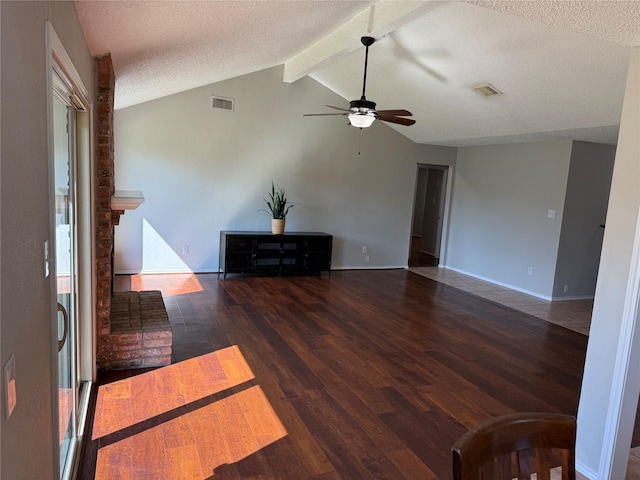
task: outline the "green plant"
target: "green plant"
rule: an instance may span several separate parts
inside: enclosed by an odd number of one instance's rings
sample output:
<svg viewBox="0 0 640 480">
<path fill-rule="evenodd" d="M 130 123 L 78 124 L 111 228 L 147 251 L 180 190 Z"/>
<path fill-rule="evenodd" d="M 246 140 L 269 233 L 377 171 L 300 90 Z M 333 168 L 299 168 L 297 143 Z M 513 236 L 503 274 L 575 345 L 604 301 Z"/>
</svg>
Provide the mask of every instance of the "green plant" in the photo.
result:
<svg viewBox="0 0 640 480">
<path fill-rule="evenodd" d="M 261 210 L 270 214 L 273 219 L 285 219 L 289 211 L 294 205 L 287 201 L 285 194 L 284 189 L 277 187 L 272 181 L 272 187 L 268 197 L 264 199 L 265 203 L 267 204 L 268 210 Z"/>
</svg>

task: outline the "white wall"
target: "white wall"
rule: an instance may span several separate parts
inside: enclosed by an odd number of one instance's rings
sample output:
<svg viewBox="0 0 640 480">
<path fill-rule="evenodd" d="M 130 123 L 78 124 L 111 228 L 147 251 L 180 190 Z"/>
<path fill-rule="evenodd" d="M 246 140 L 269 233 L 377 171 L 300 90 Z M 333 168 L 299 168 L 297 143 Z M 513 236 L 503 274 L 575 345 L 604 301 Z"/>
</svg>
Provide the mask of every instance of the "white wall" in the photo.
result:
<svg viewBox="0 0 640 480">
<path fill-rule="evenodd" d="M 638 333 L 638 277 L 640 273 L 639 211 L 640 205 L 640 142 L 638 134 L 640 130 L 640 47 L 635 47 L 631 56 L 612 180 L 604 238 L 578 412 L 578 434 L 575 460 L 581 472 L 588 474 L 589 478 L 624 479 L 638 401 L 640 373 L 638 358 L 640 354 L 640 339 Z"/>
<path fill-rule="evenodd" d="M 613 146 L 577 141 L 573 143 L 565 201 L 553 292 L 553 298 L 593 298 L 594 295 L 604 231 L 600 225 L 605 224 L 607 208 L 616 148 Z M 568 285 L 568 291 L 564 292 L 564 285 Z"/>
<path fill-rule="evenodd" d="M 571 140 L 537 143 L 459 148 L 454 178 L 446 262 L 446 267 L 541 297 L 550 299 L 552 292 L 571 150 Z M 548 210 L 555 210 L 555 219 L 548 219 Z M 528 267 L 532 267 L 532 274 L 528 275 Z"/>
<path fill-rule="evenodd" d="M 92 92 L 92 62 L 78 22 L 73 2 L 2 2 L 0 6 L 1 28 L 1 157 L 0 219 L 1 243 L 0 254 L 2 275 L 0 317 L 1 324 L 0 357 L 3 366 L 11 355 L 15 355 L 17 405 L 10 419 L 6 421 L 3 413 L 0 426 L 2 463 L 0 477 L 4 479 L 50 479 L 55 477 L 55 457 L 58 451 L 53 439 L 53 428 L 57 419 L 52 410 L 51 391 L 55 381 L 52 371 L 53 350 L 50 279 L 43 276 L 43 242 L 50 237 L 47 132 L 47 111 L 45 21 L 50 20 L 87 88 Z"/>
<path fill-rule="evenodd" d="M 270 230 L 270 217 L 261 210 L 272 180 L 285 189 L 289 200 L 295 204 L 287 219 L 287 231 L 323 231 L 334 235 L 333 268 L 402 267 L 407 265 L 417 162 L 430 162 L 430 152 L 437 158 L 454 149 L 416 145 L 380 121 L 362 132 L 348 125 L 345 117 L 303 117 L 304 113 L 329 111 L 324 105 L 347 105 L 346 101 L 310 78 L 304 78 L 293 84 L 282 83 L 282 69 L 277 67 L 116 111 L 115 116 L 115 172 L 117 189 L 142 191 L 146 200 L 137 210 L 125 213 L 116 229 L 116 272 L 218 271 L 219 230 Z M 210 95 L 235 98 L 235 112 L 210 109 Z M 360 248 L 365 245 L 370 259 L 367 264 Z M 183 246 L 189 246 L 189 254 L 182 254 Z"/>
</svg>

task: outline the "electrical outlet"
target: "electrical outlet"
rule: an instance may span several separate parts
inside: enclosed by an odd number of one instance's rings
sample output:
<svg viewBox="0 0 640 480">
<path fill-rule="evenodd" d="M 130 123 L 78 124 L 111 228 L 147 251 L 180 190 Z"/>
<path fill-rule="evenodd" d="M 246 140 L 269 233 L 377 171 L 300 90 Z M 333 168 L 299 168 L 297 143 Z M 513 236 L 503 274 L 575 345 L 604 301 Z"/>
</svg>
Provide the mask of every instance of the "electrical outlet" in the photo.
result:
<svg viewBox="0 0 640 480">
<path fill-rule="evenodd" d="M 17 402 L 16 384 L 15 361 L 14 355 L 11 355 L 4 367 L 3 378 L 5 397 L 5 420 L 8 420 L 16 406 Z"/>
<path fill-rule="evenodd" d="M 362 246 L 362 252 L 364 255 L 367 251 L 367 247 L 366 246 Z"/>
<path fill-rule="evenodd" d="M 186 245 L 182 247 L 182 253 L 184 254 L 188 254 L 189 252 L 189 247 L 190 246 Z"/>
<path fill-rule="evenodd" d="M 369 262 L 370 261 L 370 257 L 368 256 L 369 255 L 365 256 L 365 262 Z"/>
<path fill-rule="evenodd" d="M 527 272 L 528 275 L 532 275 L 533 271 L 532 267 L 528 267 Z"/>
<path fill-rule="evenodd" d="M 568 293 L 569 289 L 569 285 L 567 284 L 568 285 L 564 285 L 564 290 L 563 288 L 564 293 Z"/>
<path fill-rule="evenodd" d="M 554 210 L 548 210 L 548 215 L 547 215 L 549 219 L 554 219 L 556 214 L 556 211 Z"/>
</svg>

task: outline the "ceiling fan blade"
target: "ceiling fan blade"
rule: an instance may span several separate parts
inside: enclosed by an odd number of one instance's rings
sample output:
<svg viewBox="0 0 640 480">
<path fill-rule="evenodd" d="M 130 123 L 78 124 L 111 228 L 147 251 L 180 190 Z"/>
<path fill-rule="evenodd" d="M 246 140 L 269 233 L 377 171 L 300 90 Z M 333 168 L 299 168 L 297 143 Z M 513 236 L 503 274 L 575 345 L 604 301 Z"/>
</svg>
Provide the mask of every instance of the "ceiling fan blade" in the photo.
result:
<svg viewBox="0 0 640 480">
<path fill-rule="evenodd" d="M 387 122 L 392 123 L 408 126 L 415 124 L 416 122 L 415 120 L 401 117 L 379 115 L 378 118 L 379 120 Z"/>
<path fill-rule="evenodd" d="M 326 107 L 342 111 L 348 112 L 351 110 L 342 108 L 329 105 L 325 105 Z"/>
<path fill-rule="evenodd" d="M 303 116 L 345 116 L 349 114 L 347 113 L 320 113 L 316 114 L 303 114 Z"/>
<path fill-rule="evenodd" d="M 406 110 L 402 109 L 403 110 L 376 110 L 378 114 L 382 115 L 391 116 L 412 116 L 412 113 Z"/>
</svg>

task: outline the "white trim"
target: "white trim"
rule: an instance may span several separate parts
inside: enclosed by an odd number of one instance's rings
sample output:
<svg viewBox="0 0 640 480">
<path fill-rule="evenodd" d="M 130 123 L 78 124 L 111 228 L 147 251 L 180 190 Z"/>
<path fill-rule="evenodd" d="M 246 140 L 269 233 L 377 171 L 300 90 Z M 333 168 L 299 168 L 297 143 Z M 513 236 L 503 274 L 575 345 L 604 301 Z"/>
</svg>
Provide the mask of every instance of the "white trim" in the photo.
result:
<svg viewBox="0 0 640 480">
<path fill-rule="evenodd" d="M 137 270 L 126 269 L 122 270 L 114 270 L 114 275 L 151 275 L 174 274 L 216 274 L 219 272 L 216 270 L 204 269 L 173 269 L 151 270 Z"/>
<path fill-rule="evenodd" d="M 89 381 L 86 383 L 79 401 L 80 408 L 79 409 L 80 417 L 79 421 L 78 440 L 78 446 L 80 447 L 83 443 L 83 438 L 85 434 L 86 420 L 91 393 L 93 386 L 93 382 Z M 70 477 L 72 479 L 76 479 L 78 474 L 81 459 L 81 455 L 75 455 Z"/>
<path fill-rule="evenodd" d="M 401 265 L 403 266 L 398 265 L 394 266 L 393 264 L 388 266 L 347 266 L 333 267 L 332 265 L 331 271 L 350 270 L 393 270 L 404 269 L 402 270 L 408 269 L 408 265 Z"/>
<path fill-rule="evenodd" d="M 577 461 L 576 460 L 575 468 L 576 466 L 576 471 L 590 480 L 594 480 L 599 477 L 598 476 L 598 472 L 597 472 L 593 470 L 581 463 Z"/>
<path fill-rule="evenodd" d="M 46 82 L 47 146 L 47 169 L 52 169 L 54 155 L 53 134 L 53 105 L 54 93 L 52 43 L 48 30 L 52 29 L 47 21 L 45 38 L 46 48 Z M 50 395 L 52 399 L 53 445 L 60 445 L 59 438 L 59 401 L 57 393 L 58 387 L 58 368 L 57 349 L 58 327 L 56 322 L 51 321 L 50 331 L 51 347 L 51 377 L 52 381 Z M 57 313 L 52 300 L 56 298 L 56 288 L 53 280 L 56 276 L 54 256 L 50 253 L 49 258 L 44 260 L 49 262 L 49 286 L 51 299 L 50 312 L 50 318 L 54 318 Z M 53 220 L 55 206 L 49 201 L 49 237 L 46 242 L 55 237 L 55 226 Z M 60 477 L 59 447 L 53 454 L 54 463 L 53 467 L 55 479 Z M 54 186 L 53 175 L 47 171 L 49 188 L 48 199 L 52 198 Z M 50 242 L 50 252 L 55 252 L 55 245 Z"/>
<path fill-rule="evenodd" d="M 550 302 L 553 300 L 552 297 L 539 294 L 539 293 L 524 289 L 507 283 L 501 282 L 466 271 L 452 267 L 444 265 L 440 265 L 440 268 L 442 268 L 453 271 L 487 282 L 525 294 L 534 297 Z"/>
<path fill-rule="evenodd" d="M 51 61 L 51 56 L 55 61 L 49 65 L 49 71 L 54 70 L 60 74 L 63 79 L 69 82 L 68 86 L 82 102 L 84 108 L 90 108 L 92 104 L 91 100 L 82 80 L 55 31 L 51 23 L 47 20 L 46 25 L 47 51 L 50 53 L 48 61 Z"/>
<path fill-rule="evenodd" d="M 206 269 L 196 269 L 154 270 L 137 271 L 124 269 L 115 271 L 114 275 L 151 275 L 174 274 L 222 274 L 222 271 Z M 357 266 L 350 266 L 332 267 L 330 271 L 351 270 L 406 270 L 409 268 L 406 264 L 401 266 L 373 266 L 369 267 Z M 254 272 L 257 274 L 266 274 L 269 272 Z M 322 270 L 321 273 L 328 273 L 328 270 Z"/>
<path fill-rule="evenodd" d="M 53 120 L 53 111 L 54 95 L 61 95 L 76 111 L 76 118 L 84 114 L 83 125 L 89 132 L 80 140 L 74 132 L 69 132 L 76 142 L 80 141 L 87 165 L 84 171 L 89 171 L 82 179 L 76 178 L 77 186 L 81 181 L 89 182 L 88 190 L 82 200 L 86 200 L 87 194 L 90 201 L 93 185 L 91 172 L 93 167 L 92 140 L 91 100 L 82 80 L 55 31 L 53 26 L 48 20 L 45 24 L 47 123 L 47 145 L 50 207 L 49 218 L 49 239 L 55 239 L 55 201 L 53 201 L 55 185 L 53 170 L 54 161 Z M 88 276 L 78 290 L 78 307 L 83 301 L 89 305 L 83 312 L 79 309 L 78 314 L 85 314 L 81 329 L 94 329 L 94 304 L 95 300 L 92 268 L 94 256 L 92 252 L 93 236 L 93 210 L 91 201 L 84 217 L 84 233 L 78 228 L 78 241 L 82 236 L 89 237 L 89 251 L 83 254 L 89 256 L 83 264 L 89 265 L 89 270 L 82 270 L 82 265 L 77 266 L 78 275 Z M 84 425 L 77 422 L 86 420 L 86 408 L 88 403 L 83 397 L 78 404 L 74 403 L 73 409 L 75 413 L 74 438 L 70 444 L 65 466 L 60 464 L 59 448 L 54 454 L 54 478 L 60 478 L 63 470 L 63 480 L 74 478 L 79 455 L 80 439 L 79 432 L 84 431 Z M 57 322 L 51 322 L 51 361 L 52 389 L 50 393 L 52 400 L 52 413 L 54 445 L 60 445 L 59 436 L 59 406 L 58 395 L 59 379 L 58 375 Z M 57 315 L 56 301 L 55 261 L 51 261 L 50 278 L 51 304 L 51 319 Z M 93 379 L 95 368 L 92 368 L 91 379 L 80 378 L 80 361 L 77 351 L 74 357 L 75 377 L 80 381 Z M 92 343 L 89 353 L 91 364 L 95 364 L 95 349 Z M 78 175 L 79 167 L 76 160 L 74 174 Z M 80 246 L 76 244 L 76 253 L 80 259 L 79 250 Z M 81 341 L 79 337 L 74 343 L 79 346 Z M 76 210 L 77 222 L 79 217 Z"/>
<path fill-rule="evenodd" d="M 621 330 L 619 336 L 612 383 L 609 399 L 599 466 L 600 474 L 598 478 L 613 478 L 616 452 L 624 447 L 627 458 L 623 459 L 626 465 L 630 445 L 623 446 L 618 444 L 619 440 L 619 433 L 624 404 L 627 399 L 627 382 L 631 374 L 637 370 L 633 360 L 635 338 L 637 334 L 636 329 L 636 322 L 640 315 L 640 212 L 638 213 L 637 221 L 624 306 L 622 316 Z M 636 392 L 635 396 L 636 406 L 638 397 Z M 636 354 L 640 346 L 636 346 Z"/>
<path fill-rule="evenodd" d="M 558 302 L 576 300 L 592 300 L 594 299 L 594 295 L 576 295 L 574 296 L 556 296 L 552 297 L 552 302 Z"/>
</svg>

